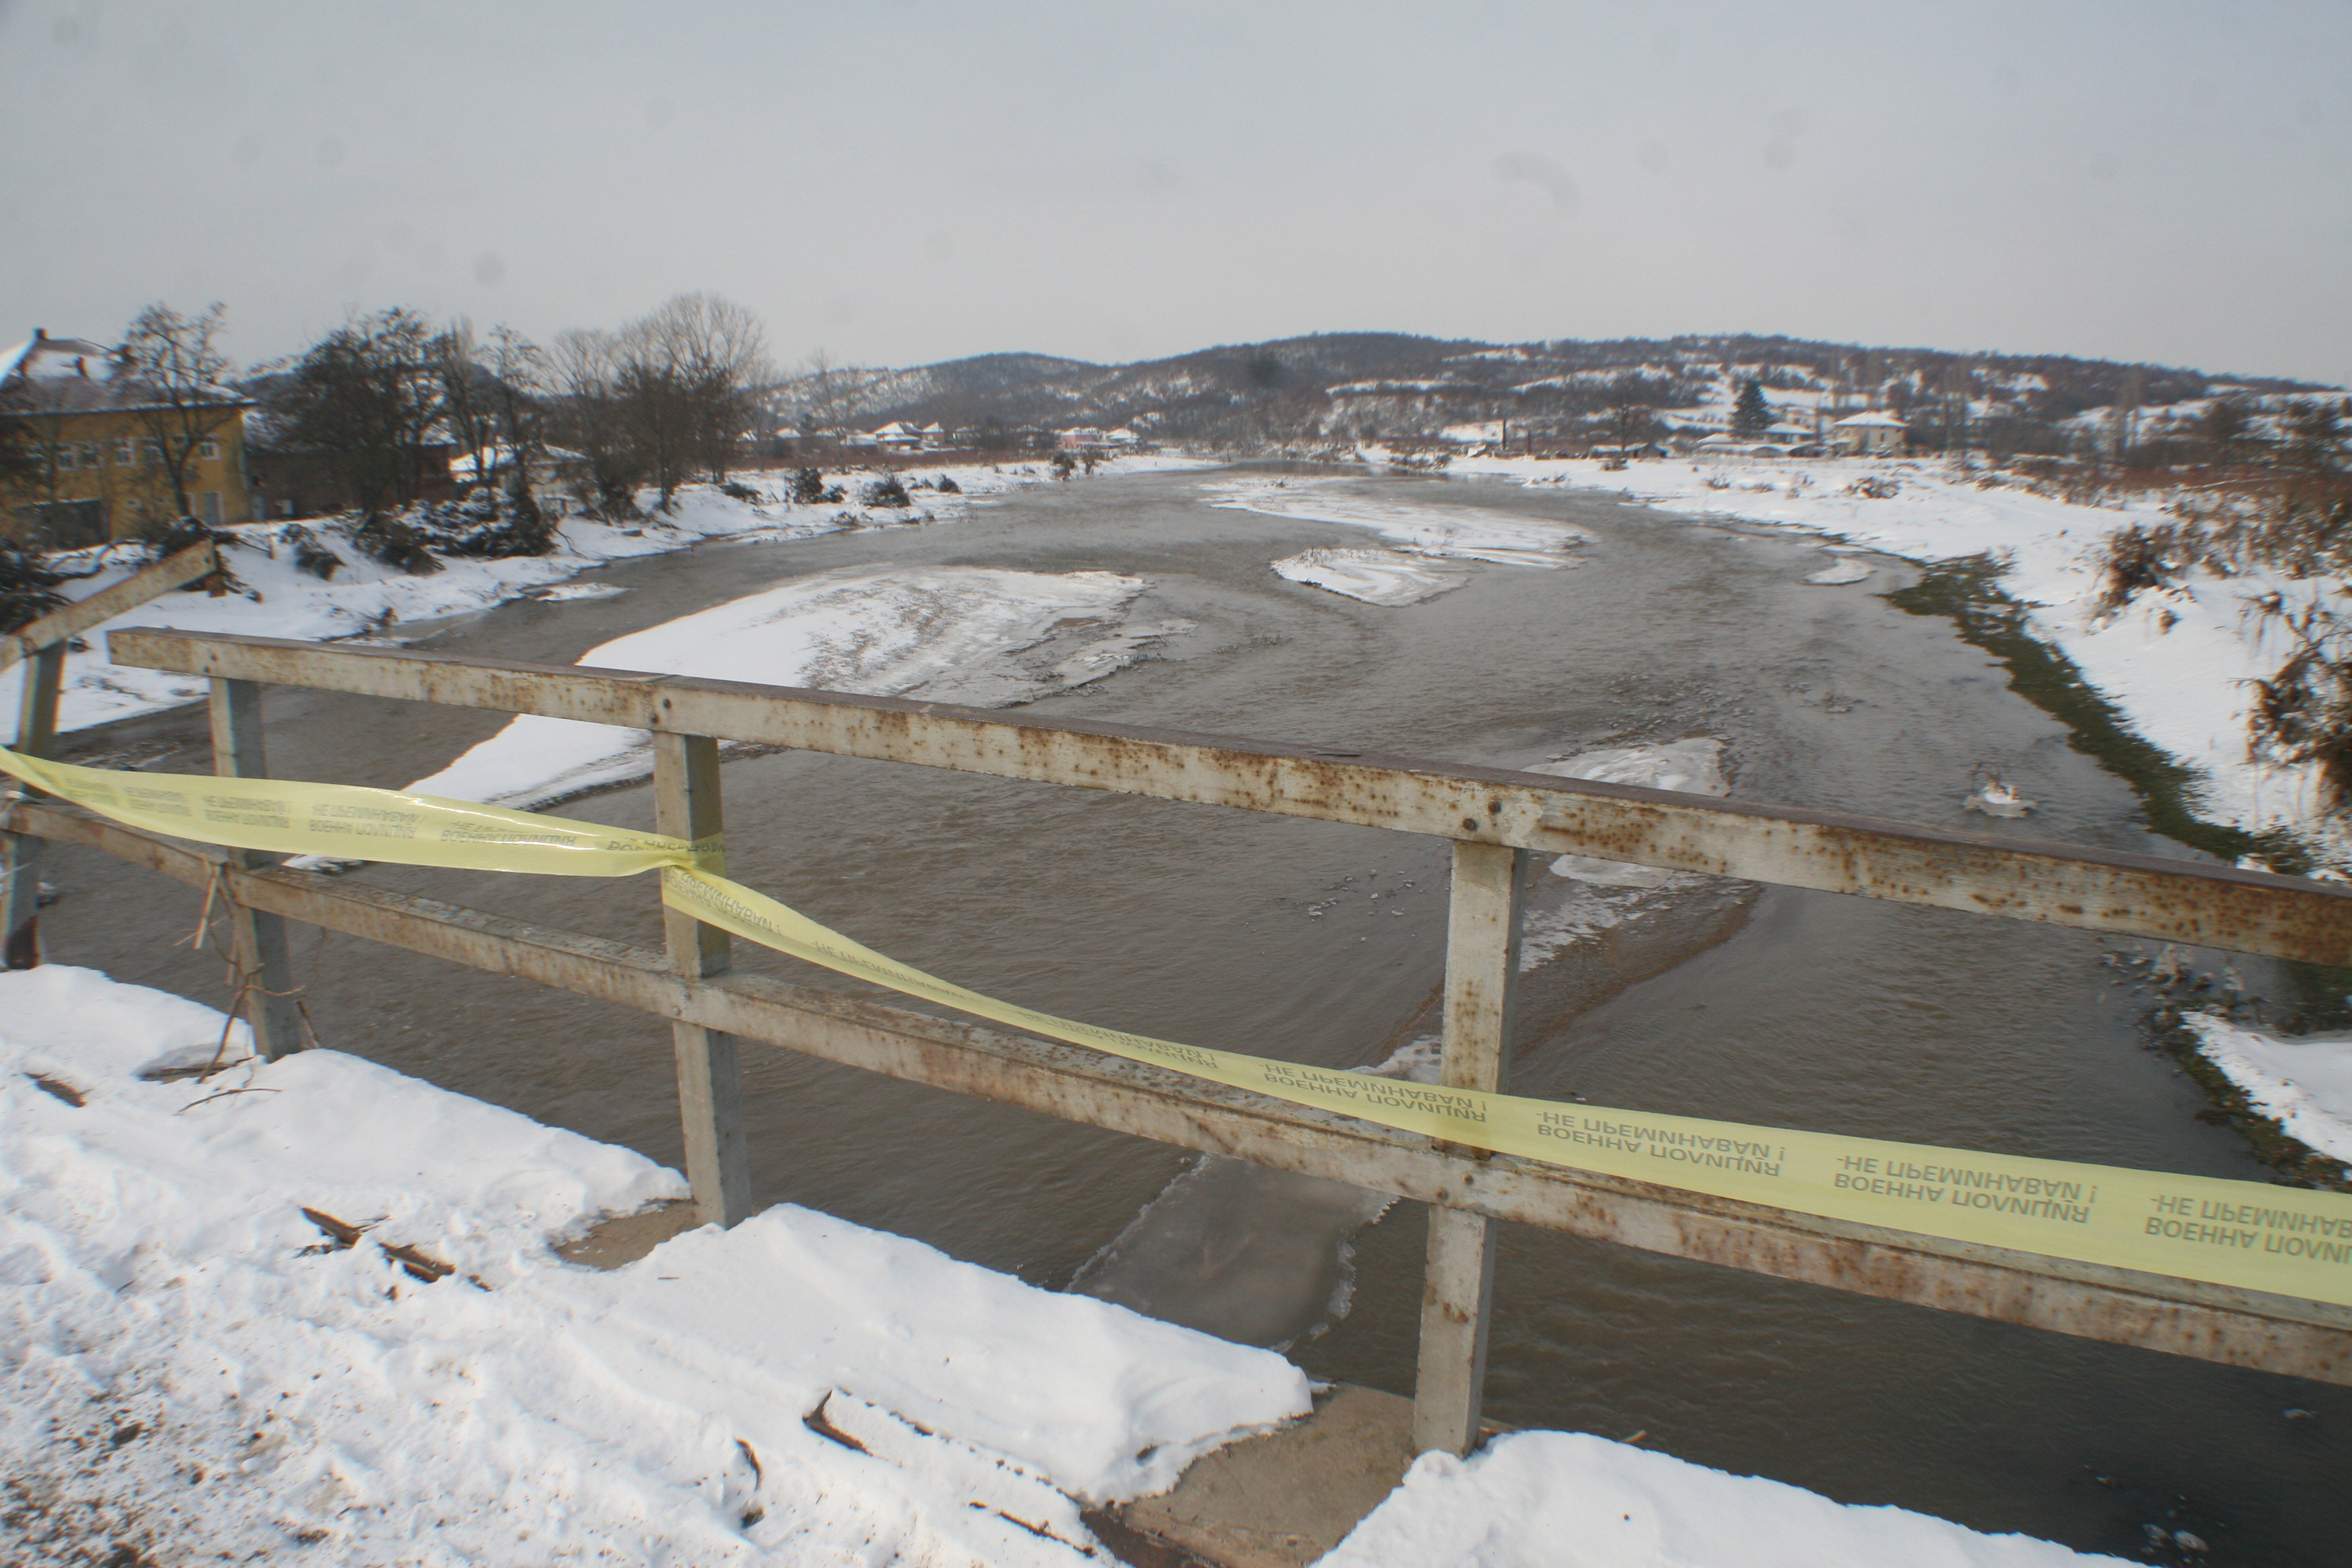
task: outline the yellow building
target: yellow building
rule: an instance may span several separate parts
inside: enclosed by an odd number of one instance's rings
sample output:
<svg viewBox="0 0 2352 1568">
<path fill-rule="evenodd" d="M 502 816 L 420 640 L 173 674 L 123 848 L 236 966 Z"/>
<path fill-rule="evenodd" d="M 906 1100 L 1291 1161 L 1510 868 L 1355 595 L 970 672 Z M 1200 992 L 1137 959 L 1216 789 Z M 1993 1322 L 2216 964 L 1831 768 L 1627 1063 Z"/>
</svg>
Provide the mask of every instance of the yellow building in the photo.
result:
<svg viewBox="0 0 2352 1568">
<path fill-rule="evenodd" d="M 201 400 L 173 401 L 116 373 L 107 349 L 83 340 L 50 337 L 37 330 L 31 340 L 0 355 L 0 421 L 29 462 L 0 468 L 0 530 L 20 543 L 47 548 L 72 548 L 137 536 L 178 514 L 166 447 L 189 453 L 181 476 L 187 513 L 213 527 L 253 521 L 244 454 L 245 416 L 252 401 L 226 388 L 205 388 Z"/>
</svg>

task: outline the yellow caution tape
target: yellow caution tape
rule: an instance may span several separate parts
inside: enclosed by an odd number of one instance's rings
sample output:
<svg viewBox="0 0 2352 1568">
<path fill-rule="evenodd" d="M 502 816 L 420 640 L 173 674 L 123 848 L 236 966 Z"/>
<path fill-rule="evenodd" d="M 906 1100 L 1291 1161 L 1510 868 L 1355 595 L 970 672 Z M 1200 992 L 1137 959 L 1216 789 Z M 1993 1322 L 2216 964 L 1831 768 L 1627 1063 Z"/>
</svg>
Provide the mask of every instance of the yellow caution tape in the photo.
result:
<svg viewBox="0 0 2352 1568">
<path fill-rule="evenodd" d="M 227 847 L 469 869 L 616 878 L 658 868 L 666 904 L 749 941 L 856 978 L 1038 1035 L 1446 1142 L 1837 1220 L 2352 1306 L 2352 1194 L 1778 1129 L 1438 1087 L 1198 1047 L 1072 1021 L 983 995 L 899 963 L 713 870 L 719 847 L 462 801 L 357 786 L 104 771 L 24 757 L 0 748 L 0 772 L 142 830 Z"/>
</svg>

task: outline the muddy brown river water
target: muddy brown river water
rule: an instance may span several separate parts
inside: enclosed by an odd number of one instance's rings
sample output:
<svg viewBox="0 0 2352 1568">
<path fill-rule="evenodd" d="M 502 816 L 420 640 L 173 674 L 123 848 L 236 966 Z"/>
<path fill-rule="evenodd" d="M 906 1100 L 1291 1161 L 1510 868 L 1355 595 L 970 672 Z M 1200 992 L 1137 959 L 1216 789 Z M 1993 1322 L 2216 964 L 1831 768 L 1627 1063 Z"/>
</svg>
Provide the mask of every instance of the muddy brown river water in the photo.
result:
<svg viewBox="0 0 2352 1568">
<path fill-rule="evenodd" d="M 1149 580 L 1133 616 L 1193 622 L 1143 663 L 1022 711 L 1162 725 L 1475 763 L 1522 766 L 1591 749 L 1709 736 L 1723 742 L 1736 795 L 1961 827 L 1972 768 L 1994 765 L 2043 808 L 2004 832 L 2185 855 L 2144 833 L 2133 797 L 1944 622 L 1904 615 L 1878 595 L 1905 578 L 1894 563 L 1858 586 L 1805 585 L 1828 558 L 1802 542 L 1658 515 L 1599 494 L 1418 479 L 1349 480 L 1350 493 L 1570 521 L 1592 535 L 1573 571 L 1479 564 L 1463 587 L 1417 605 L 1381 608 L 1278 579 L 1268 563 L 1309 548 L 1381 543 L 1359 530 L 1207 507 L 1201 473 L 1092 479 L 1015 493 L 952 522 L 768 544 L 713 544 L 597 572 L 621 597 L 504 606 L 439 628 L 425 647 L 565 663 L 604 641 L 799 575 L 856 563 L 1118 571 Z M 1511 1227 L 1498 1266 L 1489 1415 L 1627 1437 L 1697 1462 L 2138 1558 L 2151 1521 L 2202 1535 L 2213 1563 L 2324 1564 L 2352 1560 L 2352 1397 L 2344 1391 L 1937 1313 Z M 1379 1061 L 1427 1032 L 1443 960 L 1446 846 L 1432 839 L 804 754 L 770 754 L 726 767 L 730 872 L 905 960 L 997 995 L 1162 1037 L 1341 1067 Z M 1799 891 L 1695 883 L 1656 894 L 1601 896 L 1538 870 L 1538 917 L 1563 938 L 1526 979 L 1513 1091 L 1733 1120 L 2257 1180 L 2268 1175 L 2146 1035 L 2143 1008 L 2085 933 Z M 1049 1288 L 1080 1288 L 1234 1338 L 1283 1346 L 1314 1375 L 1411 1392 L 1423 1212 L 751 1047 L 747 1067 L 757 1192 L 907 1235 Z M 666 1025 L 602 1005 L 298 928 L 297 968 L 324 1042 L 675 1164 L 681 1158 Z M 198 897 L 100 857 L 55 851 L 48 955 L 219 1004 L 218 969 L 183 945 Z M 502 725 L 499 716 L 281 689 L 268 699 L 273 768 L 285 775 L 397 787 L 432 773 Z M 375 868 L 365 879 L 657 946 L 654 887 Z M 201 716 L 182 710 L 70 738 L 68 755 L 200 768 Z M 650 826 L 649 792 L 635 785 L 571 803 L 565 814 Z M 751 952 L 744 965 L 793 973 L 790 960 Z"/>
</svg>

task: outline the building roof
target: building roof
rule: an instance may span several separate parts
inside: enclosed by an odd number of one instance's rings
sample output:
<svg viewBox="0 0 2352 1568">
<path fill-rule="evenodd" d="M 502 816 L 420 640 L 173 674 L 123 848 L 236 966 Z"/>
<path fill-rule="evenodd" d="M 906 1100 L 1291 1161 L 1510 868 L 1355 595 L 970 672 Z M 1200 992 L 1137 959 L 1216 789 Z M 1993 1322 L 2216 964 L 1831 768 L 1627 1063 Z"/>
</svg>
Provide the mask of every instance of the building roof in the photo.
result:
<svg viewBox="0 0 2352 1568">
<path fill-rule="evenodd" d="M 1890 427 L 1899 429 L 1908 429 L 1906 422 L 1891 415 L 1874 411 L 1853 416 L 1835 421 L 1832 428 Z"/>
<path fill-rule="evenodd" d="M 14 414 L 74 414 L 158 406 L 151 386 L 121 374 L 111 350 L 85 339 L 52 337 L 37 328 L 31 338 L 0 353 L 0 390 L 14 395 L 5 412 Z M 232 387 L 208 386 L 202 401 L 225 405 L 249 405 L 254 401 Z"/>
<path fill-rule="evenodd" d="M 106 347 L 79 338 L 53 338 L 37 327 L 32 337 L 0 353 L 0 386 L 20 379 L 47 379 L 89 375 L 93 363 L 101 380 L 110 374 L 111 366 Z"/>
</svg>

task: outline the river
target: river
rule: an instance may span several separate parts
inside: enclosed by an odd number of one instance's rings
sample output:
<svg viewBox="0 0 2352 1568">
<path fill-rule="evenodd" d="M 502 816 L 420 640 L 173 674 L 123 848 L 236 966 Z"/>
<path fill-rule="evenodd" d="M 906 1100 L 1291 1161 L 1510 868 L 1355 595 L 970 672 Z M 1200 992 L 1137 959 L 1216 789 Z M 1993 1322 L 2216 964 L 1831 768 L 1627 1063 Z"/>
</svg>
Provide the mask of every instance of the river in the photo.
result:
<svg viewBox="0 0 2352 1568">
<path fill-rule="evenodd" d="M 1807 585 L 1830 558 L 1801 541 L 1653 513 L 1597 493 L 1409 478 L 1345 480 L 1334 493 L 1554 521 L 1589 533 L 1572 570 L 1476 564 L 1461 588 L 1402 608 L 1362 604 L 1276 578 L 1268 563 L 1309 548 L 1379 544 L 1359 529 L 1206 506 L 1207 474 L 1084 479 L 1017 492 L 952 522 L 778 543 L 715 544 L 602 570 L 616 598 L 509 605 L 440 627 L 424 646 L 453 653 L 565 662 L 611 638 L 798 575 L 855 564 L 1119 571 L 1149 581 L 1135 618 L 1192 622 L 1139 665 L 1021 710 L 1518 767 L 1599 748 L 1714 738 L 1738 797 L 1984 829 L 1961 809 L 1975 768 L 1997 767 L 2042 807 L 2004 832 L 2182 854 L 2146 836 L 2133 797 L 1944 622 L 1905 615 L 1878 595 L 1906 578 L 1895 563 L 1861 585 Z M 1508 1226 L 1498 1271 L 1487 1413 L 1505 1424 L 1590 1429 L 1721 1468 L 2137 1558 L 2149 1521 L 2204 1536 L 2216 1563 L 2314 1564 L 2350 1556 L 2352 1394 L 2337 1390 L 1804 1287 Z M 728 764 L 730 872 L 931 972 L 1045 1009 L 1173 1038 L 1336 1066 L 1373 1063 L 1433 1031 L 1445 919 L 1445 845 L 1396 834 L 786 752 Z M 2268 1175 L 2147 1037 L 2139 1000 L 2099 960 L 2118 941 L 1857 899 L 1684 879 L 1666 889 L 1591 889 L 1538 867 L 1535 922 L 1557 951 L 1527 973 L 1512 1090 L 1752 1122 L 2257 1180 Z M 1053 1288 L 1078 1287 L 1238 1339 L 1283 1346 L 1314 1375 L 1411 1392 L 1423 1214 L 1357 1194 L 756 1048 L 747 1069 L 757 1194 L 813 1205 Z M 322 1041 L 672 1163 L 680 1159 L 666 1025 L 601 1004 L 298 929 L 294 957 Z M 219 1004 L 218 964 L 185 946 L 198 897 L 97 856 L 58 850 L 49 866 L 67 894 L 44 918 L 48 955 Z M 273 768 L 283 774 L 395 787 L 432 773 L 504 722 L 498 715 L 282 690 L 268 700 Z M 653 886 L 375 868 L 366 880 L 657 946 Z M 69 756 L 201 768 L 202 719 L 187 710 L 69 737 Z M 649 826 L 649 792 L 638 785 L 572 802 L 566 814 Z M 794 974 L 791 961 L 753 952 L 744 966 Z"/>
</svg>

